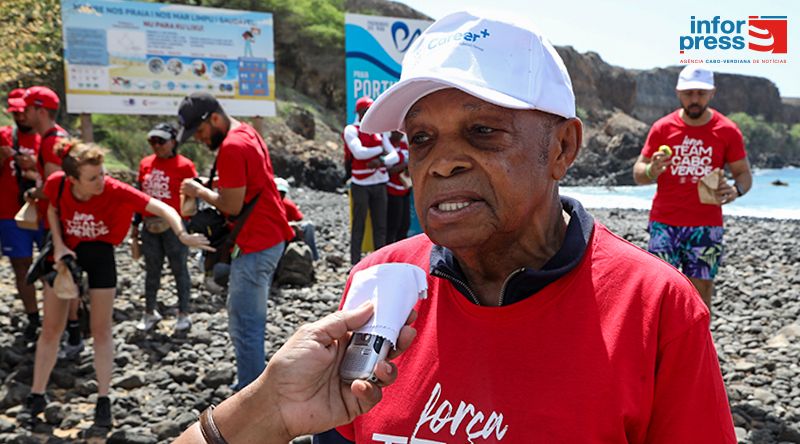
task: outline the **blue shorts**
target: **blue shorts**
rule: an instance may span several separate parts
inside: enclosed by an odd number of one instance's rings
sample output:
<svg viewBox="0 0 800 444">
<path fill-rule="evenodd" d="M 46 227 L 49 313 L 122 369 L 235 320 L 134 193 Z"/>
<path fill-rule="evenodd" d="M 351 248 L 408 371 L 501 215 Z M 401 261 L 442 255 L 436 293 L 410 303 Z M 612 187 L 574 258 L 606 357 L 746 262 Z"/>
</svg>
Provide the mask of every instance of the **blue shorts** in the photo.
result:
<svg viewBox="0 0 800 444">
<path fill-rule="evenodd" d="M 0 219 L 0 244 L 2 247 L 2 254 L 12 259 L 32 257 L 34 243 L 38 248 L 42 246 L 44 229 L 33 230 L 23 229 L 19 228 L 14 219 Z"/>
<path fill-rule="evenodd" d="M 724 230 L 723 226 L 703 226 L 689 227 L 673 226 L 657 222 L 650 222 L 648 226 L 650 237 L 648 251 L 666 261 L 683 272 L 688 277 L 707 280 L 713 280 L 717 272 L 722 259 L 723 247 L 722 241 Z"/>
</svg>

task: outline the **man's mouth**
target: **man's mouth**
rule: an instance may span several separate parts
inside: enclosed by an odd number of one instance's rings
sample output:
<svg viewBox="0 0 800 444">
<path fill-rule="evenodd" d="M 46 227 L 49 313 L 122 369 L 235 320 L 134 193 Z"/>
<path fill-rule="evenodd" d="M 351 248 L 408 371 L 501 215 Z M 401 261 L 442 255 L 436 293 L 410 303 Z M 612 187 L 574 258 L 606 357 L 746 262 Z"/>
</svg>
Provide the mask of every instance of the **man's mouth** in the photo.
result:
<svg viewBox="0 0 800 444">
<path fill-rule="evenodd" d="M 467 207 L 473 202 L 469 201 L 461 201 L 459 202 L 445 202 L 439 203 L 436 207 L 439 211 L 448 212 L 457 211 Z"/>
</svg>

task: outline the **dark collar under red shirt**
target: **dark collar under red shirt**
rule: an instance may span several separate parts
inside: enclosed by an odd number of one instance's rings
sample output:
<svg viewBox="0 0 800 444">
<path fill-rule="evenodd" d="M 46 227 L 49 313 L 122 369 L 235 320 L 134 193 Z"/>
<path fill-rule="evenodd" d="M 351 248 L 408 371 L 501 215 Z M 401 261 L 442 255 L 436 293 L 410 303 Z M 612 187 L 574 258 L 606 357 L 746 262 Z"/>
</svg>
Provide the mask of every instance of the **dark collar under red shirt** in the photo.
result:
<svg viewBox="0 0 800 444">
<path fill-rule="evenodd" d="M 503 294 L 501 298 L 502 305 L 509 305 L 531 296 L 546 286 L 560 278 L 570 271 L 581 261 L 589 243 L 594 224 L 594 219 L 582 206 L 577 200 L 561 196 L 562 209 L 570 215 L 570 221 L 567 226 L 563 244 L 553 257 L 539 270 L 523 268 L 514 272 L 505 284 Z M 429 273 L 433 276 L 448 279 L 456 289 L 471 301 L 475 300 L 466 277 L 452 252 L 445 247 L 438 245 L 433 245 L 430 255 L 430 268 Z"/>
</svg>

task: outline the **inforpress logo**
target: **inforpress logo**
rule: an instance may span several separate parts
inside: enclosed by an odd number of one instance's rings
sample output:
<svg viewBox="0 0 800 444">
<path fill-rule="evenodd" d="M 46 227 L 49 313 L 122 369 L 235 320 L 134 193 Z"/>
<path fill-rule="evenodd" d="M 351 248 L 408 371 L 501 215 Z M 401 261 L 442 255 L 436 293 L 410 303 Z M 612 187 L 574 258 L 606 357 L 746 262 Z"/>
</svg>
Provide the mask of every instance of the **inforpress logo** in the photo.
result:
<svg viewBox="0 0 800 444">
<path fill-rule="evenodd" d="M 716 16 L 711 19 L 701 19 L 691 16 L 689 25 L 690 33 L 679 37 L 680 54 L 690 51 L 709 51 L 713 50 L 734 51 L 748 50 L 776 54 L 786 54 L 788 37 L 788 16 L 749 16 L 747 20 L 736 20 L 722 19 L 721 16 Z"/>
<path fill-rule="evenodd" d="M 750 38 L 749 49 L 762 52 L 770 52 L 774 54 L 787 54 L 788 28 L 788 16 L 749 16 L 749 22 L 748 33 Z"/>
</svg>

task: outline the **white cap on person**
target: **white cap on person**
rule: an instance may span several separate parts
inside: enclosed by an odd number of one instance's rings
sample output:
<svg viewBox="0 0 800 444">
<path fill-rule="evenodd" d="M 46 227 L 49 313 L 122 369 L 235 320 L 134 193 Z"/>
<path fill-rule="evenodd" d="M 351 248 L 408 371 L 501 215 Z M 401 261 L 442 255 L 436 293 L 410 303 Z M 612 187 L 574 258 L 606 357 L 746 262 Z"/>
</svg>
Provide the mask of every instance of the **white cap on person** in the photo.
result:
<svg viewBox="0 0 800 444">
<path fill-rule="evenodd" d="M 274 180 L 277 190 L 280 192 L 288 193 L 290 189 L 290 185 L 286 179 L 279 177 L 275 177 Z"/>
<path fill-rule="evenodd" d="M 515 109 L 536 109 L 568 118 L 575 117 L 575 100 L 570 78 L 562 60 L 553 47 L 531 24 L 518 17 L 502 17 L 492 13 L 457 12 L 439 19 L 420 35 L 404 57 L 400 81 L 379 96 L 362 120 L 360 130 L 373 133 L 402 129 L 405 116 L 411 106 L 424 96 L 441 89 L 456 88 L 498 106 Z"/>
<path fill-rule="evenodd" d="M 715 88 L 714 83 L 714 77 L 713 72 L 698 65 L 686 65 L 680 73 L 677 81 L 676 90 L 680 91 L 697 89 L 704 90 L 711 90 Z"/>
</svg>

